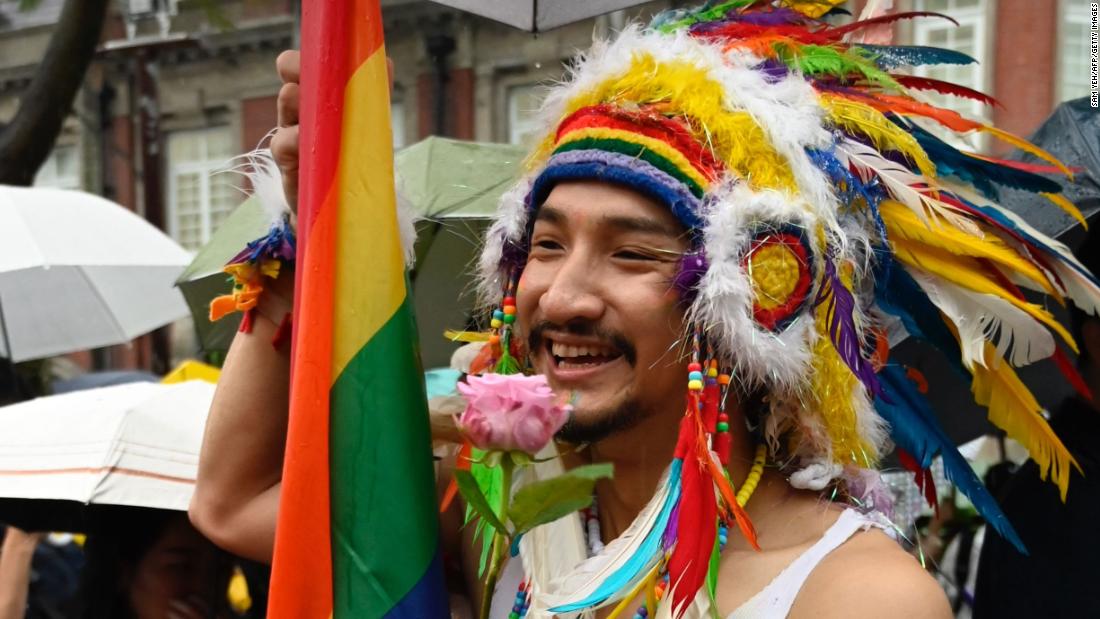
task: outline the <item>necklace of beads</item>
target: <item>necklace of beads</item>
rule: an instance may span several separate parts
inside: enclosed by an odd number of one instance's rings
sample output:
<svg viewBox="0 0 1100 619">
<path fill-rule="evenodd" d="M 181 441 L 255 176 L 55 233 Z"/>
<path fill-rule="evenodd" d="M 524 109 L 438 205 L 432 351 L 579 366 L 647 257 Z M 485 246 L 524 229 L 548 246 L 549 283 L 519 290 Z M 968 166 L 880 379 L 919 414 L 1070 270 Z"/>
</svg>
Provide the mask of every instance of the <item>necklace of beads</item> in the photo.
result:
<svg viewBox="0 0 1100 619">
<path fill-rule="evenodd" d="M 761 478 L 767 457 L 766 445 L 761 444 L 757 447 L 752 467 L 736 496 L 737 503 L 743 508 L 751 497 Z M 581 511 L 590 557 L 604 550 L 596 503 Z M 531 601 L 529 584 L 524 580 L 519 585 L 514 603 L 508 619 L 521 619 L 525 617 Z M 668 586 L 668 572 L 663 570 L 652 590 L 654 602 L 660 602 Z M 719 523 L 718 532 L 719 552 L 724 551 L 728 538 L 728 530 L 725 523 Z M 647 604 L 643 602 L 635 612 L 632 619 L 647 619 L 649 614 Z M 617 607 L 607 619 L 613 619 L 619 615 L 620 611 Z M 629 602 L 624 599 L 624 604 Z"/>
</svg>

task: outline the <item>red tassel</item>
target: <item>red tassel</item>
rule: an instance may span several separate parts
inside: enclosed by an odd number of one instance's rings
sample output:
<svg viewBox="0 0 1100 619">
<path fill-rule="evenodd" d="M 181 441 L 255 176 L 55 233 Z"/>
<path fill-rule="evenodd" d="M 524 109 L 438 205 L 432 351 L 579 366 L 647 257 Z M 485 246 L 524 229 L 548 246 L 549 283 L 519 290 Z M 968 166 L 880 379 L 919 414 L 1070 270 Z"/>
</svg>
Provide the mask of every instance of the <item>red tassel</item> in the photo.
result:
<svg viewBox="0 0 1100 619">
<path fill-rule="evenodd" d="M 719 460 L 723 467 L 729 466 L 730 454 L 732 446 L 732 436 L 728 433 L 721 433 L 716 435 L 714 442 L 715 443 L 714 450 L 717 453 Z"/>
<path fill-rule="evenodd" d="M 292 316 L 291 312 L 287 312 L 281 321 L 271 341 L 273 348 L 279 349 L 283 343 L 289 336 L 291 334 L 292 326 Z"/>
<path fill-rule="evenodd" d="M 251 333 L 253 328 L 253 309 L 249 309 L 244 311 L 238 331 L 244 333 Z"/>
<path fill-rule="evenodd" d="M 711 384 L 707 384 L 704 389 L 703 396 L 703 426 L 706 432 L 712 434 L 716 433 L 716 427 L 718 416 L 718 409 L 720 397 L 720 388 L 716 381 Z"/>
</svg>

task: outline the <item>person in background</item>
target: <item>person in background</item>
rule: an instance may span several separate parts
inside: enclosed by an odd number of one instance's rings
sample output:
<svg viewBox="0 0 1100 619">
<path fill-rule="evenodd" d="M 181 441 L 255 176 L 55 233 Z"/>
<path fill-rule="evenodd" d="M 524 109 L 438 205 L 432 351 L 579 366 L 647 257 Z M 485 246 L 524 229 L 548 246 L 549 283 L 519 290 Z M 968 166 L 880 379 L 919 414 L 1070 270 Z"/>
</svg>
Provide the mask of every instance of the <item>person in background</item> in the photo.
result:
<svg viewBox="0 0 1100 619">
<path fill-rule="evenodd" d="M 986 536 L 979 561 L 973 615 L 974 619 L 1025 617 L 1100 617 L 1100 588 L 1097 583 L 1100 536 L 1096 526 L 1096 516 L 1100 511 L 1100 402 L 1096 394 L 1100 393 L 1100 318 L 1071 307 L 1073 334 L 1079 346 L 1078 367 L 1093 397 L 1090 401 L 1078 395 L 1062 402 L 1053 413 L 1050 424 L 1080 465 L 1082 475 L 1074 476 L 1064 503 L 1055 487 L 1042 480 L 1035 461 L 1028 461 L 1006 482 L 1001 498 L 1005 513 L 1016 529 L 1030 553 L 1023 556 L 998 536 Z M 1076 254 L 1079 260 L 1094 273 L 1100 268 L 1100 234 L 1094 229 Z"/>
<path fill-rule="evenodd" d="M 0 545 L 0 619 L 23 619 L 26 613 L 32 569 L 31 565 L 35 549 L 43 535 L 39 533 L 30 533 L 10 526 L 4 531 L 2 547 Z"/>
<path fill-rule="evenodd" d="M 184 512 L 125 507 L 98 507 L 90 517 L 86 546 L 86 564 L 81 594 L 75 616 L 85 619 L 190 619 L 233 616 L 227 606 L 226 593 L 231 571 L 231 557 L 219 551 L 190 525 Z"/>
</svg>

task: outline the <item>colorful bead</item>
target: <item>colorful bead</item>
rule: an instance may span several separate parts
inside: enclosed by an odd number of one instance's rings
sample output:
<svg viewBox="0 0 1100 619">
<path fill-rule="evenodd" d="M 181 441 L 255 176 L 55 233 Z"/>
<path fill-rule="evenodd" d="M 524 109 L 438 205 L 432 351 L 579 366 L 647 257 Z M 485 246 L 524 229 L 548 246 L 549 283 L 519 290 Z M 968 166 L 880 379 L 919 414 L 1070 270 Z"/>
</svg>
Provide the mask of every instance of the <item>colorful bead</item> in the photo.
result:
<svg viewBox="0 0 1100 619">
<path fill-rule="evenodd" d="M 721 422 L 717 423 L 717 430 L 720 432 L 727 432 L 729 429 L 728 423 L 724 422 Z"/>
<path fill-rule="evenodd" d="M 492 318 L 497 319 L 499 320 L 503 318 L 504 314 L 503 310 L 498 309 L 494 310 L 492 314 Z"/>
<path fill-rule="evenodd" d="M 501 320 L 495 318 L 491 320 L 490 325 L 493 328 L 500 328 L 503 324 Z"/>
<path fill-rule="evenodd" d="M 695 380 L 691 380 L 688 384 L 688 388 L 693 391 L 703 391 L 703 385 L 701 381 Z"/>
<path fill-rule="evenodd" d="M 713 378 L 717 377 L 718 376 L 718 372 L 716 367 L 712 366 L 707 370 L 707 376 Z"/>
<path fill-rule="evenodd" d="M 515 306 L 512 306 L 508 305 L 510 306 L 505 306 L 503 309 L 503 313 L 505 316 L 509 315 L 513 315 L 517 312 Z"/>
<path fill-rule="evenodd" d="M 719 374 L 718 379 L 718 383 L 721 385 L 728 385 L 731 380 L 730 376 L 726 374 Z"/>
<path fill-rule="evenodd" d="M 691 371 L 688 376 L 690 381 L 702 381 L 703 377 L 702 373 L 698 371 Z"/>
<path fill-rule="evenodd" d="M 496 345 L 500 343 L 500 336 L 495 334 L 490 336 L 488 341 L 490 345 Z"/>
<path fill-rule="evenodd" d="M 512 296 L 508 296 L 503 299 L 502 306 L 515 306 L 516 302 L 516 298 Z"/>
<path fill-rule="evenodd" d="M 506 314 L 503 319 L 504 324 L 513 324 L 515 321 L 515 314 Z"/>
<path fill-rule="evenodd" d="M 688 371 L 691 372 L 699 372 L 702 370 L 702 366 L 698 363 L 692 362 L 694 363 L 689 363 L 688 367 Z"/>
<path fill-rule="evenodd" d="M 719 422 L 728 422 L 729 419 L 727 414 L 723 413 L 719 413 L 717 420 Z"/>
</svg>

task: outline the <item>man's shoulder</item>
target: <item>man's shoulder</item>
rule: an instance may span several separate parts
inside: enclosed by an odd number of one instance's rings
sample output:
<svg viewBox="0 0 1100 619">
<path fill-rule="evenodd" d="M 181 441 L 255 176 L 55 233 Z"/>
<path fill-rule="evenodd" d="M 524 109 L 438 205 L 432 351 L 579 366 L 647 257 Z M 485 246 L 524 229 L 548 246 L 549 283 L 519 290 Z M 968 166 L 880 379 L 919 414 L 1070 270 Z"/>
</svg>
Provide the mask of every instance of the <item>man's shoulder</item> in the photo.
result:
<svg viewBox="0 0 1100 619">
<path fill-rule="evenodd" d="M 933 577 L 921 566 L 917 559 L 907 553 L 892 539 L 877 528 L 855 535 L 827 556 L 810 575 L 791 610 L 791 617 L 844 617 L 851 618 L 888 616 L 903 619 L 938 619 L 952 616 L 945 594 Z"/>
</svg>

